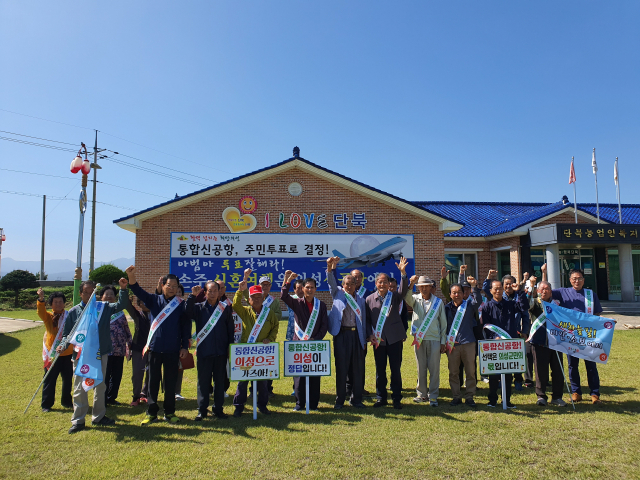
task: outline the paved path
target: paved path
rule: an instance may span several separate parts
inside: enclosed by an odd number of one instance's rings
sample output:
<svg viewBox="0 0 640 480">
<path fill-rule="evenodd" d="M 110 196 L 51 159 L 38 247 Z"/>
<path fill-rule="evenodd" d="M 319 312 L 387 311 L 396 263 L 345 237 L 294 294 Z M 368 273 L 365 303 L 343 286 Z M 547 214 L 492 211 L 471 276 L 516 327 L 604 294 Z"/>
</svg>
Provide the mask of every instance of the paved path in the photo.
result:
<svg viewBox="0 0 640 480">
<path fill-rule="evenodd" d="M 44 325 L 42 321 L 35 321 L 23 319 L 16 319 L 4 317 L 0 317 L 0 333 L 10 333 L 28 329 Z"/>
<path fill-rule="evenodd" d="M 604 314 L 602 315 L 608 317 L 606 318 L 611 318 L 617 321 L 616 326 L 615 324 L 615 329 L 620 330 L 627 330 L 627 327 L 623 326 L 626 324 L 640 327 L 640 316 L 618 315 L 608 315 Z"/>
</svg>

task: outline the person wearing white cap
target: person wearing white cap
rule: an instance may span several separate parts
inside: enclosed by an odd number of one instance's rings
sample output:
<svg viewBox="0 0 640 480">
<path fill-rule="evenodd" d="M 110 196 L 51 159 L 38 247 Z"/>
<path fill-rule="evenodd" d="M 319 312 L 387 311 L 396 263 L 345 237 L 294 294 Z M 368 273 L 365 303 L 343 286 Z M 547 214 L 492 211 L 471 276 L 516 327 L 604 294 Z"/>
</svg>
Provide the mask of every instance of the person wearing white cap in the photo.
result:
<svg viewBox="0 0 640 480">
<path fill-rule="evenodd" d="M 413 309 L 413 315 L 411 331 L 414 336 L 413 344 L 416 358 L 418 374 L 417 387 L 417 396 L 413 399 L 417 404 L 429 401 L 431 406 L 438 407 L 438 401 L 440 377 L 440 359 L 445 350 L 447 320 L 444 309 L 444 302 L 432 293 L 435 287 L 435 282 L 427 276 L 421 276 L 413 275 L 410 280 L 409 288 L 404 298 L 406 303 Z M 413 294 L 413 285 L 416 285 L 419 293 Z M 430 381 L 427 385 L 427 371 L 430 377 Z"/>
</svg>

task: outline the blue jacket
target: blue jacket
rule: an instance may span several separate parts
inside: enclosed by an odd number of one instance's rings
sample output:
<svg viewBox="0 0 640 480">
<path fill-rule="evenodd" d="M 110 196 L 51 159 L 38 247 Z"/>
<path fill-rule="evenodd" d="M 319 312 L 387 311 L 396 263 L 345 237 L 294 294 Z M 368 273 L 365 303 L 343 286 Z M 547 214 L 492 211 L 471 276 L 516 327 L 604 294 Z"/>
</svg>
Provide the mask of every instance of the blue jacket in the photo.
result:
<svg viewBox="0 0 640 480">
<path fill-rule="evenodd" d="M 484 325 L 489 324 L 495 325 L 503 329 L 513 338 L 520 338 L 520 333 L 527 336 L 530 330 L 529 317 L 521 314 L 528 311 L 529 305 L 526 293 L 524 290 L 517 291 L 516 300 L 511 300 L 503 299 L 497 302 L 493 299 L 483 305 L 482 310 L 482 321 Z M 493 333 L 485 329 L 484 331 L 491 339 L 496 337 Z"/>
<path fill-rule="evenodd" d="M 524 329 L 524 325 L 530 326 L 530 319 L 529 315 L 528 304 L 527 305 L 527 309 L 523 311 L 517 310 L 515 315 L 516 315 L 515 321 L 523 326 Z M 483 289 L 488 299 L 490 300 L 492 299 L 491 288 L 491 284 L 492 280 L 485 279 L 483 283 Z M 505 291 L 503 294 L 503 299 L 509 301 L 517 301 L 517 295 L 508 296 Z M 490 323 L 489 321 L 484 323 Z M 527 330 L 528 333 L 528 327 Z"/>
<path fill-rule="evenodd" d="M 455 340 L 455 344 L 466 344 L 475 342 L 476 338 L 473 329 L 476 322 L 475 318 L 477 314 L 477 311 L 482 302 L 480 291 L 478 288 L 474 288 L 467 300 L 467 307 Z M 447 336 L 451 328 L 452 324 L 458 309 L 453 302 L 450 302 L 445 305 L 445 312 L 447 319 Z"/>
<path fill-rule="evenodd" d="M 331 335 L 336 336 L 340 331 L 342 320 L 342 314 L 347 305 L 346 297 L 342 288 L 337 286 L 335 275 L 327 275 L 330 290 L 333 300 L 332 308 L 329 314 L 328 330 Z M 366 338 L 372 334 L 371 325 L 366 313 L 366 304 L 364 298 L 355 295 L 355 299 L 361 311 L 361 322 L 356 318 L 356 326 L 360 342 L 363 349 L 366 347 Z"/>
<path fill-rule="evenodd" d="M 182 314 L 185 310 L 186 302 L 182 302 L 175 309 L 163 322 L 155 332 L 149 344 L 149 348 L 152 352 L 163 353 L 175 353 L 182 349 L 188 349 L 191 332 L 191 322 L 182 321 Z M 155 319 L 162 311 L 172 299 L 166 299 L 164 295 L 150 294 L 141 288 L 137 282 L 129 286 L 134 295 L 140 299 L 151 312 Z"/>
<path fill-rule="evenodd" d="M 197 354 L 198 358 L 210 356 L 228 356 L 230 344 L 234 343 L 234 328 L 233 311 L 231 305 L 225 308 L 214 328 L 197 347 Z M 184 321 L 191 325 L 191 319 L 195 320 L 196 330 L 196 334 L 204 328 L 214 311 L 218 306 L 218 300 L 213 307 L 207 301 L 200 303 L 196 303 L 196 297 L 190 294 L 186 303 L 184 315 Z"/>
</svg>

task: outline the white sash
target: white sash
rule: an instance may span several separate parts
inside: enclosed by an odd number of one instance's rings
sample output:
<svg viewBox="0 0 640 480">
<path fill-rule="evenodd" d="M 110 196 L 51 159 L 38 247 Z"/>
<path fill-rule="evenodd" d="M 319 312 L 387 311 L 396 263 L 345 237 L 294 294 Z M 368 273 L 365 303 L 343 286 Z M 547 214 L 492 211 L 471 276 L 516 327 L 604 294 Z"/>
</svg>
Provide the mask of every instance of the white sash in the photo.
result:
<svg viewBox="0 0 640 480">
<path fill-rule="evenodd" d="M 349 294 L 345 291 L 343 289 L 343 292 L 347 301 L 347 303 L 351 308 L 354 312 L 359 322 L 362 324 L 362 311 L 361 311 L 359 306 L 354 298 Z"/>
<path fill-rule="evenodd" d="M 503 329 L 492 324 L 485 324 L 483 328 L 488 330 L 492 332 L 498 336 L 499 338 L 506 339 L 511 339 L 511 336 L 504 330 Z"/>
<path fill-rule="evenodd" d="M 214 328 L 220 318 L 226 307 L 226 303 L 218 302 L 218 304 L 214 310 L 214 311 L 205 325 L 197 334 L 195 332 L 191 339 L 194 341 L 196 349 L 200 342 L 202 342 Z"/>
<path fill-rule="evenodd" d="M 390 313 L 390 309 L 393 297 L 392 292 L 388 291 L 384 299 L 380 312 L 376 325 L 375 330 L 375 336 L 378 343 L 379 343 L 381 339 L 381 335 L 388 315 Z"/>
<path fill-rule="evenodd" d="M 399 309 L 399 314 L 402 314 L 404 302 L 400 302 Z"/>
<path fill-rule="evenodd" d="M 365 295 L 366 291 L 366 289 L 364 285 L 361 285 L 361 286 L 356 293 L 357 293 L 358 296 L 363 297 Z"/>
<path fill-rule="evenodd" d="M 309 320 L 306 330 L 303 332 L 294 319 L 294 325 L 296 336 L 303 341 L 309 340 L 313 331 L 316 322 L 319 315 L 320 301 L 316 298 L 314 298 L 314 305 Z"/>
<path fill-rule="evenodd" d="M 155 319 L 152 324 L 150 330 L 148 337 L 147 342 L 143 350 L 142 354 L 145 355 L 149 348 L 150 343 L 156 331 L 166 318 L 172 314 L 172 313 L 183 300 L 181 297 L 175 296 L 169 303 Z"/>
<path fill-rule="evenodd" d="M 255 343 L 270 311 L 270 307 L 273 301 L 273 297 L 267 295 L 267 299 L 263 303 L 261 312 L 257 319 L 255 324 L 248 338 L 247 343 Z"/>
<path fill-rule="evenodd" d="M 121 318 L 125 316 L 124 312 L 119 312 L 112 315 L 110 320 L 110 324 L 112 324 Z"/>
<path fill-rule="evenodd" d="M 50 366 L 56 355 L 56 348 L 61 342 L 63 336 L 64 326 L 66 320 L 67 314 L 65 310 L 62 316 L 58 323 L 58 331 L 55 337 L 50 349 L 46 349 L 46 343 L 43 337 L 43 360 L 46 369 Z"/>
<path fill-rule="evenodd" d="M 434 299 L 431 303 L 430 307 L 425 316 L 422 324 L 416 335 L 415 335 L 413 344 L 420 346 L 421 342 L 422 342 L 425 335 L 436 316 L 440 307 L 442 300 L 438 297 L 433 296 Z"/>
<path fill-rule="evenodd" d="M 593 315 L 593 291 L 589 289 L 584 289 L 585 305 L 585 313 Z"/>
<path fill-rule="evenodd" d="M 451 352 L 453 350 L 456 338 L 461 325 L 462 320 L 467 308 L 468 304 L 467 300 L 463 300 L 462 304 L 458 308 L 457 312 L 454 318 L 447 338 L 446 345 L 447 351 Z"/>
</svg>

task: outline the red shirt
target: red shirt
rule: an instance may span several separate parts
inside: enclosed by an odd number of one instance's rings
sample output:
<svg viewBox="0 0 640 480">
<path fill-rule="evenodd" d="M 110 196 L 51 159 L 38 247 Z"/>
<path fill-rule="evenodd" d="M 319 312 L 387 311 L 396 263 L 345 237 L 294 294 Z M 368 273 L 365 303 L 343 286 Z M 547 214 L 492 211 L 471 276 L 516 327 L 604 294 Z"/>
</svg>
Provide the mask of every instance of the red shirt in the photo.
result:
<svg viewBox="0 0 640 480">
<path fill-rule="evenodd" d="M 309 310 L 309 314 L 310 313 L 314 310 L 313 309 L 314 304 L 313 303 L 309 303 L 305 298 L 305 302 Z"/>
</svg>

